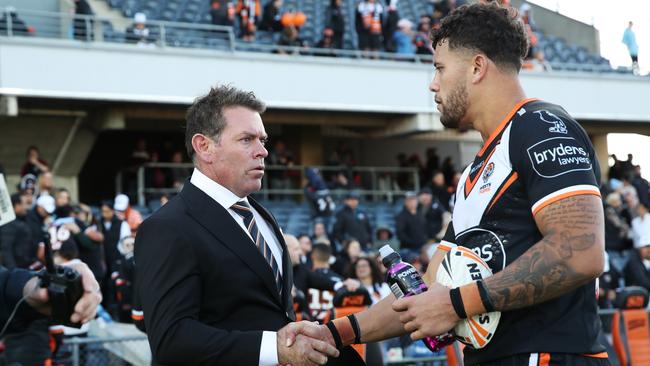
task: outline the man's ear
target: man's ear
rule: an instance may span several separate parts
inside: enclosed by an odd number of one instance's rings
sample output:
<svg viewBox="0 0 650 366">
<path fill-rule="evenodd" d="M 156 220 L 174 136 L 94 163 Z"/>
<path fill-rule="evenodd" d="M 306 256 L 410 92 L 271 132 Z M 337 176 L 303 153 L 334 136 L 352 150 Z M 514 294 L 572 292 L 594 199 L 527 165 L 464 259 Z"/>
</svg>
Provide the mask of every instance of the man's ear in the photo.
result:
<svg viewBox="0 0 650 366">
<path fill-rule="evenodd" d="M 191 142 L 194 150 L 196 159 L 202 162 L 207 163 L 212 163 L 213 157 L 211 153 L 213 148 L 214 141 L 203 134 L 198 133 L 193 135 Z"/>
<path fill-rule="evenodd" d="M 472 75 L 471 80 L 473 84 L 480 83 L 478 82 L 482 81 L 491 65 L 487 57 L 483 54 L 480 53 L 473 56 L 472 63 Z"/>
</svg>

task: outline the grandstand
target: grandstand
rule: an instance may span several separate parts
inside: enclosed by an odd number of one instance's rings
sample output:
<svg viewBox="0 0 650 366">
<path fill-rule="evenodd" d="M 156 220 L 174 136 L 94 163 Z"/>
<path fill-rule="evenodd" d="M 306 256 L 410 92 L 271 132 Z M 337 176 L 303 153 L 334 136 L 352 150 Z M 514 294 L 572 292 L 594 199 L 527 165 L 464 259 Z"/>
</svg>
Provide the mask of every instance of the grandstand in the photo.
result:
<svg viewBox="0 0 650 366">
<path fill-rule="evenodd" d="M 286 234 L 313 234 L 314 214 L 312 206 L 304 198 L 304 167 L 347 172 L 358 180 L 351 184 L 362 197 L 360 209 L 367 213 L 373 231 L 384 226 L 395 232 L 395 218 L 403 206 L 404 194 L 421 189 L 420 170 L 412 166 L 397 168 L 399 155 L 423 157 L 427 149 L 435 146 L 441 161 L 448 156 L 458 171 L 466 165 L 483 143 L 476 132 L 460 133 L 444 129 L 427 86 L 434 74 L 430 56 L 397 57 L 391 53 L 379 53 L 375 60 L 359 52 L 353 20 L 356 0 L 344 0 L 343 12 L 346 26 L 343 51 L 276 47 L 272 34 L 259 32 L 254 43 L 244 42 L 237 33 L 238 27 L 212 26 L 208 0 L 90 0 L 96 15 L 74 17 L 70 0 L 0 0 L 0 7 L 11 6 L 33 31 L 21 34 L 9 24 L 8 10 L 0 24 L 0 165 L 4 166 L 11 191 L 18 185 L 27 147 L 35 144 L 54 172 L 55 186 L 69 188 L 74 201 L 90 203 L 97 214 L 101 200 L 114 198 L 116 193 L 128 192 L 135 207 L 146 217 L 160 207 L 160 194 L 174 194 L 179 189 L 171 184 L 153 184 L 156 172 L 191 166 L 170 162 L 172 153 L 183 150 L 183 124 L 186 107 L 209 86 L 222 81 L 254 92 L 269 105 L 263 119 L 272 142 L 282 140 L 294 154 L 294 166 L 269 166 L 268 173 L 279 172 L 291 177 L 291 185 L 275 189 L 267 178 L 258 198 L 274 215 Z M 617 132 L 650 134 L 650 114 L 636 96 L 650 95 L 648 77 L 635 77 L 625 68 L 614 69 L 599 53 L 597 29 L 533 5 L 536 12 L 538 48 L 543 50 L 554 71 L 546 73 L 523 71 L 521 78 L 528 95 L 538 97 L 564 106 L 586 129 L 598 153 L 601 167 L 608 167 L 607 134 Z M 313 45 L 320 39 L 325 23 L 326 0 L 285 0 L 283 8 L 306 12 L 308 19 L 300 34 Z M 128 42 L 126 32 L 136 12 L 146 13 L 153 40 L 151 46 L 143 47 Z M 141 138 L 147 140 L 147 149 L 160 155 L 158 163 L 132 165 L 132 150 Z M 424 0 L 400 0 L 398 13 L 414 22 L 428 10 Z M 340 146 L 346 146 L 354 157 L 352 167 L 330 162 Z M 397 186 L 380 182 L 385 175 L 395 177 L 406 172 L 408 184 Z M 619 273 L 629 258 L 622 254 L 612 259 Z M 345 189 L 331 190 L 339 210 Z M 84 36 L 75 38 L 75 24 L 83 24 Z"/>
</svg>

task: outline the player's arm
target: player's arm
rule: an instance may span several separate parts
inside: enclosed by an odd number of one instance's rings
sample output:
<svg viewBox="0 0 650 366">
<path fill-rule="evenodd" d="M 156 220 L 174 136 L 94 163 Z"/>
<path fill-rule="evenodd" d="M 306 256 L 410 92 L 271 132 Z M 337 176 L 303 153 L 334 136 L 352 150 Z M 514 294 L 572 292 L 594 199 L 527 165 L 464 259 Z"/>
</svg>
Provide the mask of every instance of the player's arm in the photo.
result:
<svg viewBox="0 0 650 366">
<path fill-rule="evenodd" d="M 577 195 L 559 200 L 544 207 L 535 216 L 536 223 L 543 236 L 542 240 L 535 244 L 502 271 L 484 280 L 487 293 L 496 311 L 504 311 L 528 307 L 552 299 L 572 290 L 596 278 L 602 273 L 604 266 L 604 220 L 601 199 L 596 195 Z"/>
</svg>

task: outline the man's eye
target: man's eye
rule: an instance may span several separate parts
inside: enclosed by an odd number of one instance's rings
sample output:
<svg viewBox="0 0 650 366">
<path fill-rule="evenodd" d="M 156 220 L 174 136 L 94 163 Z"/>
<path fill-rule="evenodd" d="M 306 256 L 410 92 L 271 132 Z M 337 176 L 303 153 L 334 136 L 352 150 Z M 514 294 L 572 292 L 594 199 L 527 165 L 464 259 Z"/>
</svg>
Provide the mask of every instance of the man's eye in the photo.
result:
<svg viewBox="0 0 650 366">
<path fill-rule="evenodd" d="M 243 140 L 242 141 L 247 143 L 251 142 L 252 139 L 249 137 L 245 137 L 241 139 Z"/>
</svg>

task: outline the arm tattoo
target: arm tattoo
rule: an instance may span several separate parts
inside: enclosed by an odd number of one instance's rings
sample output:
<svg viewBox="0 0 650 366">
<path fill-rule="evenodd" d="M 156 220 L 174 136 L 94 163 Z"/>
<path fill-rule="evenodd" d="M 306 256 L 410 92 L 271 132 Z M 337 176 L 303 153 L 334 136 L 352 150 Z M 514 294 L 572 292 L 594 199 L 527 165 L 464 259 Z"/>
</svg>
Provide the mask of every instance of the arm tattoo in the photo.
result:
<svg viewBox="0 0 650 366">
<path fill-rule="evenodd" d="M 582 273 L 576 267 L 574 259 L 585 261 L 586 251 L 602 250 L 602 235 L 597 234 L 603 230 L 603 212 L 601 204 L 595 205 L 594 196 L 580 195 L 567 198 L 551 204 L 540 211 L 536 217 L 537 225 L 544 236 L 542 240 L 535 244 L 502 271 L 487 279 L 488 294 L 497 310 L 502 311 L 527 307 L 559 296 L 593 279 L 593 273 Z"/>
</svg>

